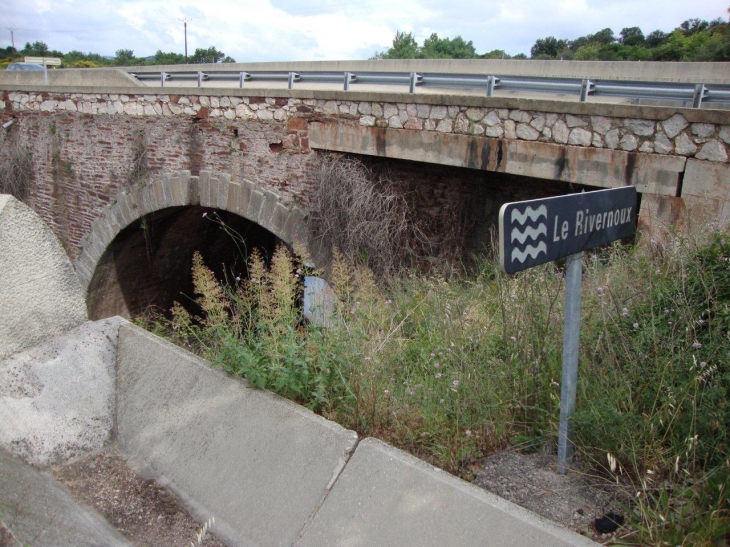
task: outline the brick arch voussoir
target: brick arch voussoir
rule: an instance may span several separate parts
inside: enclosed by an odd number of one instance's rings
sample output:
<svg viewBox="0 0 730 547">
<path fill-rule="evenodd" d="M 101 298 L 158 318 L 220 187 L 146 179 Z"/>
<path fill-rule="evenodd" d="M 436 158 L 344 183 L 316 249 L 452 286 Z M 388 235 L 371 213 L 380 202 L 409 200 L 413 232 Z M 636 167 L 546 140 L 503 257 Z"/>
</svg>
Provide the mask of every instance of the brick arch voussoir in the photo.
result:
<svg viewBox="0 0 730 547">
<path fill-rule="evenodd" d="M 197 205 L 225 210 L 245 218 L 267 229 L 289 246 L 297 242 L 307 245 L 308 231 L 305 212 L 298 207 L 286 204 L 279 195 L 269 190 L 261 190 L 251 181 L 233 182 L 229 175 L 214 176 L 210 172 L 202 171 L 199 176 L 191 176 L 190 171 L 182 171 L 176 174 L 167 175 L 147 186 L 139 186 L 120 192 L 112 202 L 92 224 L 90 232 L 83 238 L 80 255 L 74 266 L 83 289 L 86 293 L 97 266 L 107 248 L 120 232 L 137 220 L 147 214 L 172 207 Z"/>
</svg>

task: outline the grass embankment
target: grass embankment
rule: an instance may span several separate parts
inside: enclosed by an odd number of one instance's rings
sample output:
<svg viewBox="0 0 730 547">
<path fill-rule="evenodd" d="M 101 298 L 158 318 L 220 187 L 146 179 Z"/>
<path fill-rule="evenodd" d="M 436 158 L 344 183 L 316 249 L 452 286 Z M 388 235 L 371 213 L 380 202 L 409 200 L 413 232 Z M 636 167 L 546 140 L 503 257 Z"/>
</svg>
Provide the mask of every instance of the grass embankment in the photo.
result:
<svg viewBox="0 0 730 547">
<path fill-rule="evenodd" d="M 511 445 L 554 444 L 559 413 L 562 335 L 563 271 L 553 263 L 507 278 L 493 261 L 483 261 L 474 273 L 456 278 L 406 276 L 390 282 L 386 291 L 379 289 L 371 274 L 336 257 L 330 282 L 337 295 L 329 328 L 303 325 L 298 307 L 303 273 L 285 250 L 278 250 L 268 270 L 258 254 L 251 254 L 248 278 L 220 284 L 197 254 L 194 263 L 195 299 L 201 310 L 197 320 L 176 304 L 171 324 L 158 319 L 147 324 L 257 386 L 278 392 L 366 436 L 376 436 L 457 474 L 467 462 Z M 663 247 L 628 249 L 617 246 L 585 258 L 578 399 L 573 424 L 577 456 L 589 469 L 632 490 L 631 520 L 635 543 L 662 545 L 709 545 L 730 533 L 730 404 L 730 235 L 717 235 L 712 244 L 698 248 L 678 243 Z"/>
</svg>

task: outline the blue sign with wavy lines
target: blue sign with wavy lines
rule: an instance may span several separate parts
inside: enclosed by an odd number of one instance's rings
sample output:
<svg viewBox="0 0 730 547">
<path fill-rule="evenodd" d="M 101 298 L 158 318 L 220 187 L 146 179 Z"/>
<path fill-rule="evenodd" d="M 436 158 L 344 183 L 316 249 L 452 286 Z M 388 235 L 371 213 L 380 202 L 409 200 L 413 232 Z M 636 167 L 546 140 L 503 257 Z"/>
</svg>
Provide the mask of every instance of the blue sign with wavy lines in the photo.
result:
<svg viewBox="0 0 730 547">
<path fill-rule="evenodd" d="M 580 193 L 563 196 L 504 204 L 499 211 L 500 258 L 503 271 L 510 274 L 563 257 L 590 249 L 612 241 L 633 235 L 636 227 L 637 209 L 637 194 L 634 186 Z"/>
</svg>

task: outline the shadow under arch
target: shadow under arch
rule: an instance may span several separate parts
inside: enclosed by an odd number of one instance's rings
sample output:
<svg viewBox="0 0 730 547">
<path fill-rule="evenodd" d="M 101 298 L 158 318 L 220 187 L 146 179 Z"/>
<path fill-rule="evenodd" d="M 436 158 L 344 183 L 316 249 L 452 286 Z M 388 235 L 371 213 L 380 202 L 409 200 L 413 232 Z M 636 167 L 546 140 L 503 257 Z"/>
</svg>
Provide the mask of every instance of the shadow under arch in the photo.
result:
<svg viewBox="0 0 730 547">
<path fill-rule="evenodd" d="M 186 171 L 166 177 L 152 184 L 122 192 L 93 224 L 91 231 L 84 239 L 81 253 L 74 265 L 85 293 L 89 318 L 93 320 L 114 315 L 128 317 L 151 306 L 169 307 L 182 290 L 189 289 L 190 263 L 193 250 L 202 250 L 207 265 L 220 269 L 221 261 L 244 270 L 243 259 L 231 237 L 223 232 L 218 225 L 203 217 L 203 212 L 213 215 L 213 209 L 227 225 L 266 252 L 271 252 L 279 241 L 291 246 L 296 242 L 307 245 L 306 215 L 300 208 L 284 204 L 279 196 L 273 192 L 259 189 L 252 181 L 232 182 L 228 176 L 213 177 L 208 171 L 194 177 Z"/>
</svg>

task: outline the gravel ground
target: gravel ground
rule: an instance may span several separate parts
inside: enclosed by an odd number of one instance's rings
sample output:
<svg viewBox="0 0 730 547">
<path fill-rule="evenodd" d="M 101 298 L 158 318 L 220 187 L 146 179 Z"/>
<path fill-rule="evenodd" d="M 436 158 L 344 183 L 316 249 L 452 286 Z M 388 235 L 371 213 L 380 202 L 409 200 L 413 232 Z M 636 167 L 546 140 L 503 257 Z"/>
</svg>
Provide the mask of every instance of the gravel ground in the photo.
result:
<svg viewBox="0 0 730 547">
<path fill-rule="evenodd" d="M 476 475 L 474 484 L 592 539 L 598 542 L 607 542 L 622 532 L 621 528 L 614 534 L 598 534 L 593 527 L 595 520 L 612 511 L 621 514 L 625 513 L 620 501 L 625 499 L 625 491 L 617 486 L 613 486 L 604 479 L 594 477 L 572 470 L 564 475 L 557 474 L 557 456 L 541 453 L 523 454 L 508 450 L 483 459 L 475 467 Z"/>
<path fill-rule="evenodd" d="M 76 499 L 94 508 L 134 545 L 149 547 L 189 547 L 191 543 L 208 547 L 225 547 L 209 532 L 200 544 L 196 539 L 202 525 L 190 516 L 176 497 L 155 481 L 143 479 L 128 467 L 123 457 L 113 446 L 101 452 L 89 456 L 70 464 L 57 467 L 52 470 L 55 479 L 65 485 Z"/>
</svg>

